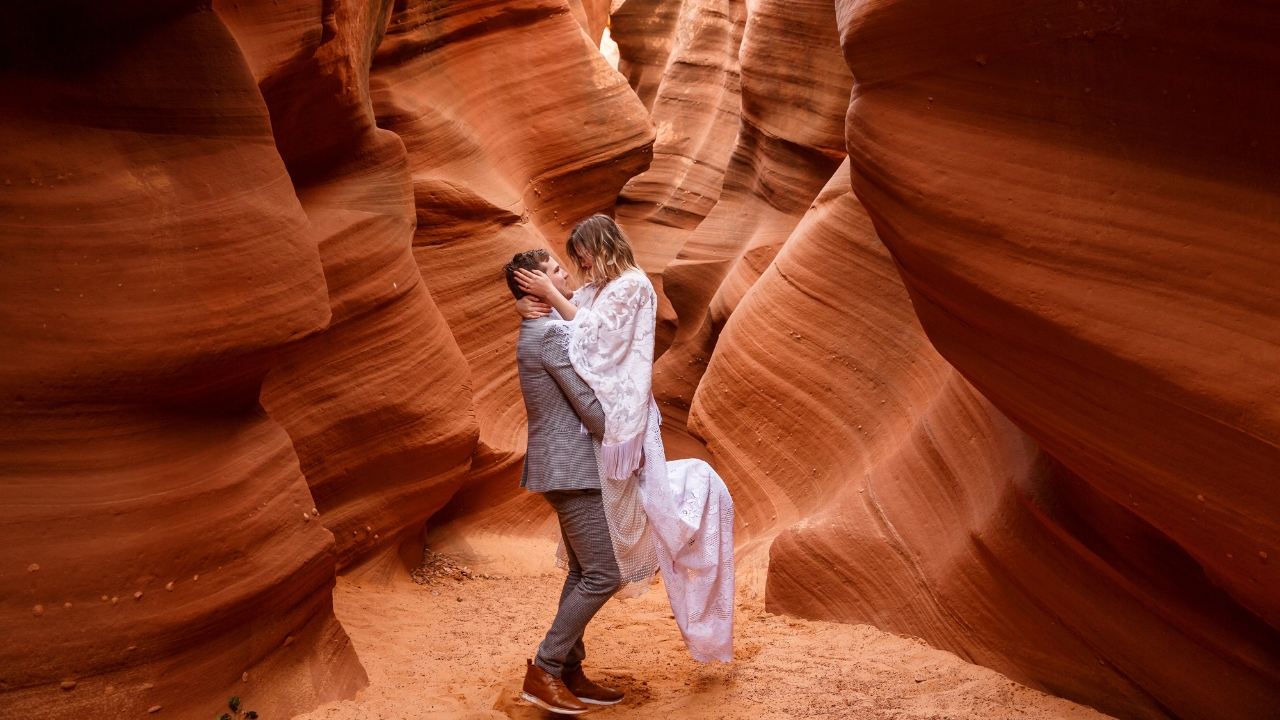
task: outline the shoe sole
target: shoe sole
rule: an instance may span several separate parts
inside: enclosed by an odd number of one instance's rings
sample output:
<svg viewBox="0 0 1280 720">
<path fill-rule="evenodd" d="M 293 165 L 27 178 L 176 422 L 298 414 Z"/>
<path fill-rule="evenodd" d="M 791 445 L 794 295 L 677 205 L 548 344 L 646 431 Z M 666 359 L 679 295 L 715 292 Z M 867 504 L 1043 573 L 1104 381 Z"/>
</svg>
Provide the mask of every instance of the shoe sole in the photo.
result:
<svg viewBox="0 0 1280 720">
<path fill-rule="evenodd" d="M 583 703 L 600 706 L 612 706 L 621 703 L 624 698 L 612 701 L 604 701 L 579 697 L 579 700 Z"/>
<path fill-rule="evenodd" d="M 527 692 L 521 692 L 522 699 L 544 709 L 554 713 L 568 715 L 578 715 L 586 713 L 588 710 L 576 710 L 572 709 L 555 707 Z"/>
</svg>

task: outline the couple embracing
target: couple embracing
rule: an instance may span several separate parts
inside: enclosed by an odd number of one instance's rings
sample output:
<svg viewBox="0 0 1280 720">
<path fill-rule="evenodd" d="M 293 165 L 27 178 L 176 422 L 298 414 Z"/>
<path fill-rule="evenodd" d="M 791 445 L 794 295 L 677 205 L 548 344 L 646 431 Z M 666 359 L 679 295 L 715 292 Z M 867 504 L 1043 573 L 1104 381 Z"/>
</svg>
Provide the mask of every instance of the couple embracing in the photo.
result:
<svg viewBox="0 0 1280 720">
<path fill-rule="evenodd" d="M 516 352 L 520 382 L 528 417 L 528 447 L 521 486 L 542 494 L 557 514 L 562 535 L 556 562 L 568 571 L 554 622 L 527 667 L 522 697 L 557 714 L 582 714 L 591 706 L 621 703 L 623 693 L 591 682 L 583 672 L 585 626 L 611 596 L 634 597 L 644 593 L 660 570 L 677 624 L 694 659 L 704 662 L 731 660 L 734 575 L 732 543 L 733 506 L 723 482 L 703 460 L 667 461 L 659 428 L 661 418 L 651 391 L 657 300 L 653 287 L 636 262 L 627 237 L 611 218 L 597 214 L 576 226 L 566 244 L 566 258 L 587 283 L 571 291 L 570 276 L 545 249 L 518 253 L 503 269 L 523 320 Z"/>
</svg>

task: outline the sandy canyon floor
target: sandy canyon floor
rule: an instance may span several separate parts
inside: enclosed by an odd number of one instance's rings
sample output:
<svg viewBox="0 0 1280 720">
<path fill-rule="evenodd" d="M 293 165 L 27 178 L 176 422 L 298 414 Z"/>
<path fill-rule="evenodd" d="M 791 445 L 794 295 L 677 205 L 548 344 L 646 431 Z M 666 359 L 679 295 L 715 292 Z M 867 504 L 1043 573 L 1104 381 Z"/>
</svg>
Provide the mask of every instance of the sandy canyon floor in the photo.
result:
<svg viewBox="0 0 1280 720">
<path fill-rule="evenodd" d="M 622 705 L 590 711 L 589 717 L 730 720 L 741 718 L 905 718 L 1079 719 L 1107 717 L 1091 709 L 1019 685 L 999 674 L 917 641 L 865 626 L 806 621 L 764 612 L 763 599 L 739 593 L 734 663 L 705 665 L 694 662 L 685 650 L 661 584 L 656 584 L 645 596 L 609 602 L 587 630 L 588 675 L 628 693 Z M 387 585 L 340 577 L 335 594 L 335 610 L 351 637 L 371 682 L 355 699 L 323 705 L 299 720 L 533 719 L 555 717 L 518 699 L 526 658 L 532 655 L 552 617 L 563 575 L 539 572 L 469 579 L 445 576 L 423 585 L 400 579 Z"/>
</svg>

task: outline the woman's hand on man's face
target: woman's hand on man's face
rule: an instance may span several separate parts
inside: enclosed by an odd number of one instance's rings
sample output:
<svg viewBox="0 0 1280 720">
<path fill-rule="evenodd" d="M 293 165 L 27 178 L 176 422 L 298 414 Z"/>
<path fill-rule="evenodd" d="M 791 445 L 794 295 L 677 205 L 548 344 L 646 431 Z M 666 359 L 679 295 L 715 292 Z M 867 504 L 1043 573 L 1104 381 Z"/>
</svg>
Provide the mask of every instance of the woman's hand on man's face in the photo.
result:
<svg viewBox="0 0 1280 720">
<path fill-rule="evenodd" d="M 548 316 L 553 308 L 550 305 L 542 301 L 537 297 L 533 295 L 527 295 L 515 302 L 517 313 L 524 319 L 530 320 Z"/>
<path fill-rule="evenodd" d="M 525 293 L 535 295 L 544 300 L 552 298 L 557 291 L 549 277 L 540 270 L 531 271 L 520 269 L 515 272 L 516 282 Z"/>
</svg>

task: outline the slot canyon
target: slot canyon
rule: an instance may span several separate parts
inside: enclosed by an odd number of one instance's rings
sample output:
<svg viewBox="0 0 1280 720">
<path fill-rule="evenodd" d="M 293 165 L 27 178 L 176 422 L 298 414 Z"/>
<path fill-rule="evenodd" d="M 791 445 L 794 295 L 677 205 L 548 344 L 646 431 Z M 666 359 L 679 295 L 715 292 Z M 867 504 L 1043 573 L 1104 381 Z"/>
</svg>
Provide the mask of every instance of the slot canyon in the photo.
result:
<svg viewBox="0 0 1280 720">
<path fill-rule="evenodd" d="M 734 495 L 738 614 L 735 662 L 671 687 L 707 706 L 663 706 L 641 672 L 611 717 L 982 717 L 1252 720 L 1280 715 L 1280 5 L 1258 0 L 382 0 L 58 0 L 0 6 L 0 234 L 0 693 L 8 718 L 216 717 L 238 695 L 264 718 L 541 717 L 509 696 L 554 607 L 556 514 L 519 485 L 527 435 L 514 352 L 520 324 L 500 268 L 515 252 L 544 247 L 561 257 L 574 224 L 598 212 L 616 217 L 659 296 L 654 386 L 669 456 L 706 458 Z M 770 693 L 798 702 L 821 657 L 874 658 L 886 674 L 905 662 L 903 693 L 928 693 L 921 667 L 948 668 L 932 706 L 882 705 L 836 663 L 811 696 L 871 704 L 778 709 Z M 492 695 L 464 701 L 435 640 L 502 634 L 510 667 L 485 667 Z M 676 634 L 660 589 L 608 604 L 600 622 L 635 628 L 610 655 L 615 671 L 654 633 Z M 427 549 L 467 563 L 464 592 L 411 582 Z M 369 698 L 387 692 L 399 658 L 435 676 L 397 690 L 405 704 L 375 711 Z M 391 655 L 392 625 L 408 627 L 430 658 Z M 1024 698 L 1024 710 L 975 710 L 974 695 Z"/>
</svg>

